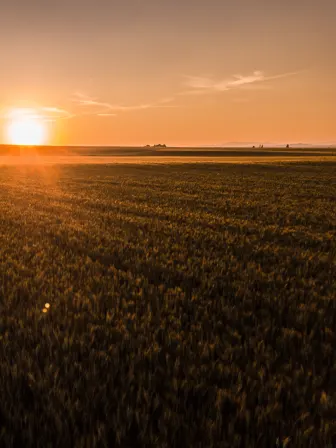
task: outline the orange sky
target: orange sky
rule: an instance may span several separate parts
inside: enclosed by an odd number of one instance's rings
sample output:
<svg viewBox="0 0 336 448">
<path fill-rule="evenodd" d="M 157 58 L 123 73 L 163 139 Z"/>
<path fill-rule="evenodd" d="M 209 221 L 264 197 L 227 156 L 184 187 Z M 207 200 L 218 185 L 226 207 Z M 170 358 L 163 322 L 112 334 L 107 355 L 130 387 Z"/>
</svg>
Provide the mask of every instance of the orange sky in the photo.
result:
<svg viewBox="0 0 336 448">
<path fill-rule="evenodd" d="M 163 0 L 60 0 L 56 2 L 11 0 L 1 7 L 0 33 L 1 76 L 0 81 L 0 129 L 5 130 L 8 110 L 22 107 L 33 108 L 48 121 L 51 144 L 85 145 L 137 145 L 160 143 L 171 145 L 220 145 L 228 142 L 321 143 L 336 143 L 336 114 L 334 105 L 336 101 L 336 26 L 336 0 L 284 0 L 275 2 L 267 0 L 184 0 L 167 2 Z M 5 143 L 5 132 L 1 132 L 0 143 Z"/>
</svg>

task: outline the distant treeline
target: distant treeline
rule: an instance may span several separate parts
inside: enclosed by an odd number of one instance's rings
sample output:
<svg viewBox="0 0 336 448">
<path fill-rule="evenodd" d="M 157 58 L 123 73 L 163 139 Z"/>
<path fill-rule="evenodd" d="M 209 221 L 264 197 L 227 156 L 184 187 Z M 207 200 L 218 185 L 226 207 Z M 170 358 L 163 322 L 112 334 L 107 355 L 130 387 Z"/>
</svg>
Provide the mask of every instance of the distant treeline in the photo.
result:
<svg viewBox="0 0 336 448">
<path fill-rule="evenodd" d="M 145 145 L 145 148 L 165 148 L 167 147 L 166 144 L 154 144 L 153 146 L 147 145 Z"/>
</svg>

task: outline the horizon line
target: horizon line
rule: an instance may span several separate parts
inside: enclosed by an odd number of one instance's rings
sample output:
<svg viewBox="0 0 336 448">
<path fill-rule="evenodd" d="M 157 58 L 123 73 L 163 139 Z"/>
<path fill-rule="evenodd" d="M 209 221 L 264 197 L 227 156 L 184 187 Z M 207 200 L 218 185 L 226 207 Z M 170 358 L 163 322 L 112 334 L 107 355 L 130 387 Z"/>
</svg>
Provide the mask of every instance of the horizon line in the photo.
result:
<svg viewBox="0 0 336 448">
<path fill-rule="evenodd" d="M 278 146 L 287 146 L 288 143 L 289 147 L 297 146 L 306 147 L 320 147 L 318 146 L 336 147 L 336 142 L 327 143 L 325 142 L 308 143 L 304 142 L 289 143 L 264 142 L 229 142 L 221 144 L 188 145 L 171 145 L 167 144 L 161 147 L 161 149 L 178 148 L 194 149 L 197 148 L 202 149 L 209 148 L 214 148 L 223 149 L 236 147 L 239 148 L 251 148 L 252 145 L 257 149 L 262 145 L 272 148 Z M 127 149 L 131 148 L 152 149 L 158 149 L 158 144 L 151 145 L 147 144 L 131 145 L 110 145 L 106 144 L 102 145 L 98 144 L 70 144 L 68 145 L 64 144 L 26 145 L 18 145 L 6 143 L 0 143 L 0 147 L 27 148 L 93 148 L 123 148 Z"/>
</svg>

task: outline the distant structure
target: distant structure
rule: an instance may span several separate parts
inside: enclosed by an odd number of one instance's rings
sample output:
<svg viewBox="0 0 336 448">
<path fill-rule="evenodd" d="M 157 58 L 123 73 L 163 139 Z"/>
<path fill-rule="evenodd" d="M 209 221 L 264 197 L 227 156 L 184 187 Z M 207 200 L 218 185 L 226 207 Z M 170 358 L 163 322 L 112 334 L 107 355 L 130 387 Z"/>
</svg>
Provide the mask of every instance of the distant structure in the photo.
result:
<svg viewBox="0 0 336 448">
<path fill-rule="evenodd" d="M 152 146 L 153 148 L 157 149 L 162 148 L 166 148 L 166 145 L 164 144 L 156 144 Z M 151 148 L 152 147 L 148 144 L 143 147 L 147 148 Z"/>
<path fill-rule="evenodd" d="M 286 148 L 289 149 L 290 147 L 289 143 L 288 145 L 287 143 Z"/>
</svg>

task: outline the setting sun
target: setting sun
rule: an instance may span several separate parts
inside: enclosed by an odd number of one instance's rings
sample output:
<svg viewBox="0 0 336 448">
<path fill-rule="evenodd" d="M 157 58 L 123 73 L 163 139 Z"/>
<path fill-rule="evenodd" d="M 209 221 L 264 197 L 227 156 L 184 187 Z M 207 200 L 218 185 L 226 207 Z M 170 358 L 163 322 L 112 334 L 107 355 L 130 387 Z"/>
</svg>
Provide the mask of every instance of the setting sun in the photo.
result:
<svg viewBox="0 0 336 448">
<path fill-rule="evenodd" d="M 47 134 L 47 128 L 44 120 L 34 109 L 16 109 L 11 111 L 8 117 L 8 122 L 6 128 L 8 142 L 15 145 L 26 145 L 30 146 L 41 145 L 46 142 Z"/>
</svg>

